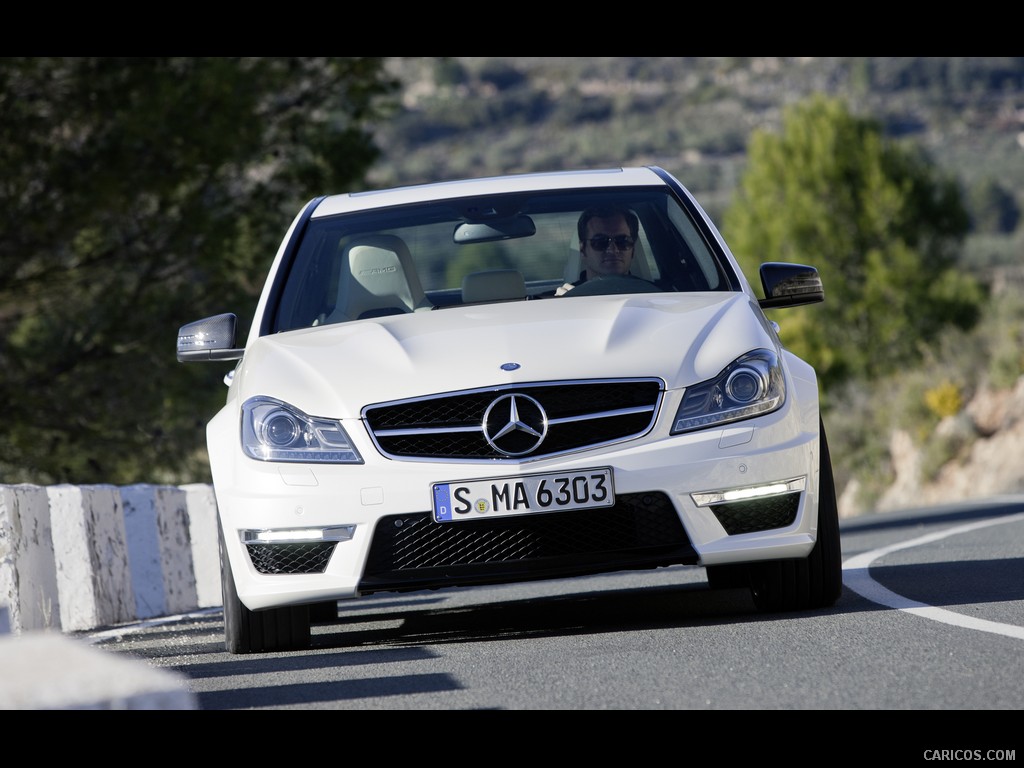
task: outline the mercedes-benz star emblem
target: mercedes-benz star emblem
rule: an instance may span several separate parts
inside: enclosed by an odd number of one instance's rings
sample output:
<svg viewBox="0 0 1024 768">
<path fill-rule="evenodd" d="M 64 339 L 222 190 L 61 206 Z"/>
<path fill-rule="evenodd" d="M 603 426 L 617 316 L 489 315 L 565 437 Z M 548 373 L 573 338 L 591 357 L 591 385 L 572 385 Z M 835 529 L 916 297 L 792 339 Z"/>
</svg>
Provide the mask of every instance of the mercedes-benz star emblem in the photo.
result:
<svg viewBox="0 0 1024 768">
<path fill-rule="evenodd" d="M 508 394 L 495 399 L 485 412 L 482 425 L 485 438 L 490 446 L 505 456 L 521 456 L 535 451 L 544 440 L 548 429 L 547 415 L 539 402 L 533 398 L 523 394 Z"/>
</svg>

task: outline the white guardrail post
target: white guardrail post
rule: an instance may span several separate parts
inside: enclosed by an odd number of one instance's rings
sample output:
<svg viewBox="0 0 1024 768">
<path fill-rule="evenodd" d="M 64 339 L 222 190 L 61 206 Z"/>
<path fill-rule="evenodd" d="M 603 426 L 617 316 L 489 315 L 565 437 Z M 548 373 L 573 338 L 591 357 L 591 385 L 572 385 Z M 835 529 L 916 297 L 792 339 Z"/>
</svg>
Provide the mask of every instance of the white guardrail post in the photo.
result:
<svg viewBox="0 0 1024 768">
<path fill-rule="evenodd" d="M 101 650 L 66 634 L 221 605 L 216 505 L 211 485 L 180 486 L 40 485 L 0 485 L 0 709 L 196 709 L 199 705 L 184 676 Z"/>
<path fill-rule="evenodd" d="M 140 485 L 42 486 L 0 484 L 0 631 L 17 634 L 25 630 L 54 629 L 66 632 L 86 630 L 138 620 L 221 606 L 216 507 L 212 486 L 202 484 L 179 486 Z"/>
<path fill-rule="evenodd" d="M 0 486 L 0 608 L 5 614 L 4 626 L 7 632 L 19 632 L 24 629 L 60 629 L 60 608 L 57 581 L 57 568 L 52 541 L 49 500 L 44 487 L 23 484 L 11 486 Z"/>
<path fill-rule="evenodd" d="M 112 485 L 73 486 L 59 485 L 48 488 L 54 556 L 58 564 L 57 581 L 60 598 L 61 628 L 65 631 L 84 630 L 127 622 L 137 618 L 127 546 L 125 521 L 120 492 Z"/>
</svg>

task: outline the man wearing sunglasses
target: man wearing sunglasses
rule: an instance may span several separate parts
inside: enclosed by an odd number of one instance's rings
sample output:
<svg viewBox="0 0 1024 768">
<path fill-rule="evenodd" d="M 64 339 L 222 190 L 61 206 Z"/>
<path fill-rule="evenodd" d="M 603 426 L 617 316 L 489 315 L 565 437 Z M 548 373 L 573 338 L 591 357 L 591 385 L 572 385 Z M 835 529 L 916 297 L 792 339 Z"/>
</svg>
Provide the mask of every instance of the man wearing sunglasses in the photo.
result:
<svg viewBox="0 0 1024 768">
<path fill-rule="evenodd" d="M 633 257 L 634 247 L 638 234 L 638 219 L 632 211 L 620 206 L 600 206 L 587 209 L 581 215 L 577 224 L 579 238 L 582 270 L 578 280 L 562 286 L 555 294 L 560 295 L 587 281 L 610 276 L 628 276 Z"/>
<path fill-rule="evenodd" d="M 629 209 L 608 206 L 586 209 L 577 222 L 583 270 L 580 280 L 588 280 L 611 275 L 628 275 L 632 261 L 634 244 L 638 235 L 638 219 Z"/>
</svg>

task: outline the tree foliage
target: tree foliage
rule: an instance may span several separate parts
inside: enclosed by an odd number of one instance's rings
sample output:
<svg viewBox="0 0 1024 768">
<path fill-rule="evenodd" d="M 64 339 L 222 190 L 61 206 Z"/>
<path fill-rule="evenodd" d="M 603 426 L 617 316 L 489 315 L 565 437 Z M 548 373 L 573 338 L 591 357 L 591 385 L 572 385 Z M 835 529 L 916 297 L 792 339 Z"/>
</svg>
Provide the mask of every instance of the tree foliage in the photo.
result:
<svg viewBox="0 0 1024 768">
<path fill-rule="evenodd" d="M 726 211 L 722 230 L 748 275 L 753 275 L 762 261 L 788 261 L 818 266 L 825 286 L 825 303 L 778 316 L 784 343 L 816 366 L 824 386 L 849 379 L 874 379 L 920 361 L 922 348 L 948 324 L 967 329 L 978 319 L 984 292 L 973 277 L 956 269 L 957 252 L 970 224 L 957 184 L 941 176 L 920 149 L 887 141 L 876 121 L 853 115 L 842 100 L 816 95 L 787 109 L 780 133 L 754 132 L 750 141 L 747 167 L 731 207 Z"/>
<path fill-rule="evenodd" d="M 968 192 L 968 201 L 974 230 L 980 232 L 1010 234 L 1017 228 L 1021 218 L 1021 212 L 1013 193 L 994 179 L 986 178 L 971 186 Z"/>
<path fill-rule="evenodd" d="M 240 333 L 245 334 L 265 275 L 283 233 L 302 203 L 320 193 L 342 191 L 361 179 L 378 155 L 371 132 L 372 121 L 386 114 L 398 85 L 385 74 L 382 58 L 0 58 L 0 227 L 0 397 L 5 405 L 5 428 L 0 434 L 0 482 L 157 483 L 161 478 L 206 480 L 204 424 L 223 400 L 225 365 L 182 366 L 172 350 L 179 325 L 224 310 L 239 313 Z"/>
</svg>

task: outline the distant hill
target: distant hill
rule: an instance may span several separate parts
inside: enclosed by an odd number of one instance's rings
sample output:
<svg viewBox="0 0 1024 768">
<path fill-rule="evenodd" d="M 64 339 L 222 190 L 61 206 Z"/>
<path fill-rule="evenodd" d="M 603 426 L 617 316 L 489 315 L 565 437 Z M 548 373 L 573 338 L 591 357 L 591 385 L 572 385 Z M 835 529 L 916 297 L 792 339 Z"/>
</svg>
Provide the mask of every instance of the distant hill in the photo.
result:
<svg viewBox="0 0 1024 768">
<path fill-rule="evenodd" d="M 977 393 L 962 413 L 944 419 L 935 430 L 935 439 L 958 439 L 964 447 L 955 458 L 945 463 L 933 477 L 927 477 L 921 466 L 926 460 L 921 449 L 905 430 L 895 430 L 890 437 L 890 453 L 895 478 L 870 509 L 865 509 L 857 499 L 860 484 L 857 479 L 848 484 L 839 499 L 840 516 L 853 517 L 867 512 L 948 504 L 963 501 L 1024 494 L 1024 475 L 1020 468 L 1020 458 L 1024 450 L 1024 376 L 1012 389 L 994 390 L 985 389 Z"/>
<path fill-rule="evenodd" d="M 378 187 L 507 173 L 640 164 L 661 164 L 698 195 L 713 218 L 720 219 L 744 170 L 747 141 L 754 130 L 779 128 L 784 107 L 819 91 L 845 98 L 855 112 L 878 120 L 888 137 L 921 145 L 941 169 L 959 180 L 978 223 L 963 258 L 986 265 L 1020 262 L 1020 210 L 1024 208 L 1024 57 L 468 57 L 434 58 L 393 58 L 389 65 L 403 84 L 402 110 L 376 132 L 385 157 L 372 170 L 369 182 Z"/>
<path fill-rule="evenodd" d="M 973 225 L 959 260 L 965 268 L 987 273 L 993 297 L 1024 296 L 1024 57 L 516 57 L 392 58 L 389 65 L 403 84 L 401 109 L 375 132 L 384 156 L 370 173 L 370 184 L 379 187 L 509 173 L 649 164 L 661 165 L 690 188 L 719 223 L 745 170 L 747 141 L 755 130 L 779 130 L 785 108 L 819 91 L 845 99 L 853 112 L 876 120 L 890 139 L 920 146 L 943 173 L 959 181 Z M 997 310 L 978 334 L 938 352 L 927 370 L 909 371 L 901 380 L 881 382 L 877 393 L 862 387 L 832 410 L 829 427 L 844 516 L 882 509 L 1024 491 L 1016 459 L 1024 442 L 1024 376 L 1014 385 L 989 386 L 983 355 L 998 356 L 1011 381 L 1024 367 L 1019 341 L 1024 338 L 1024 303 L 1013 309 Z M 911 433 L 893 426 L 903 402 L 920 411 L 921 392 L 947 379 L 961 382 L 965 408 L 929 429 L 919 423 Z"/>
</svg>

